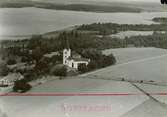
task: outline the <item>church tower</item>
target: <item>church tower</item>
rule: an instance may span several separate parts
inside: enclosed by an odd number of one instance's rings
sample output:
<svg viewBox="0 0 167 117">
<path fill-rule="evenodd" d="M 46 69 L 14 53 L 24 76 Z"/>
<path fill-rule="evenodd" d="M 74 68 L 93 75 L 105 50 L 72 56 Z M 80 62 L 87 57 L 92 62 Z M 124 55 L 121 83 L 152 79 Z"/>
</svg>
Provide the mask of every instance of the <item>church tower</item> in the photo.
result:
<svg viewBox="0 0 167 117">
<path fill-rule="evenodd" d="M 69 49 L 64 49 L 63 52 L 63 63 L 64 65 L 68 65 L 68 58 L 71 57 L 71 49 L 67 48 Z"/>
<path fill-rule="evenodd" d="M 69 42 L 67 38 L 65 40 L 65 47 L 63 51 L 63 64 L 68 66 L 69 65 L 68 58 L 71 57 L 71 51 Z"/>
</svg>

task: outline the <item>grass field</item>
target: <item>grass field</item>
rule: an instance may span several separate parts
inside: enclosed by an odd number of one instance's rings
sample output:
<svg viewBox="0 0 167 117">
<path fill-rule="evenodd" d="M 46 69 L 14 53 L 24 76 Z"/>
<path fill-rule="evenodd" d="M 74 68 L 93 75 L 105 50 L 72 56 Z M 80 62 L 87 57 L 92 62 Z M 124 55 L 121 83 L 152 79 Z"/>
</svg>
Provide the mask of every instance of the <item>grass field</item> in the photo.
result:
<svg viewBox="0 0 167 117">
<path fill-rule="evenodd" d="M 103 51 L 103 52 L 105 55 L 109 55 L 109 54 L 113 53 L 117 60 L 117 64 L 124 63 L 131 61 L 144 59 L 154 57 L 163 55 L 167 54 L 167 50 L 166 49 L 154 48 L 148 47 L 150 48 L 126 48 L 112 49 L 108 49 Z"/>
<path fill-rule="evenodd" d="M 122 77 L 133 80 L 144 80 L 148 81 L 151 80 L 159 82 L 167 82 L 167 78 L 166 80 L 167 75 L 166 70 L 167 72 L 167 61 L 166 63 L 167 57 L 167 50 L 163 49 L 149 48 L 130 48 L 128 49 L 121 49 L 107 50 L 103 53 L 106 53 L 113 52 L 116 57 L 118 61 L 118 64 L 114 66 L 108 67 L 108 68 L 97 71 L 94 72 L 96 73 L 89 73 L 91 74 L 95 74 L 105 78 L 105 77 L 110 78 Z"/>
</svg>

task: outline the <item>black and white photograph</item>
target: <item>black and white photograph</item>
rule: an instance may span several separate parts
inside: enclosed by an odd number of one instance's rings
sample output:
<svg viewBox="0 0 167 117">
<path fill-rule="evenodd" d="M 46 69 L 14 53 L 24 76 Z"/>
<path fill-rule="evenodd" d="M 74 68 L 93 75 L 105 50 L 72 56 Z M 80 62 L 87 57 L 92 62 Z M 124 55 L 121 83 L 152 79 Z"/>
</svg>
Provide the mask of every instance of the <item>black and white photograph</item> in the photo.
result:
<svg viewBox="0 0 167 117">
<path fill-rule="evenodd" d="M 0 0 L 0 117 L 167 117 L 167 0 Z"/>
</svg>

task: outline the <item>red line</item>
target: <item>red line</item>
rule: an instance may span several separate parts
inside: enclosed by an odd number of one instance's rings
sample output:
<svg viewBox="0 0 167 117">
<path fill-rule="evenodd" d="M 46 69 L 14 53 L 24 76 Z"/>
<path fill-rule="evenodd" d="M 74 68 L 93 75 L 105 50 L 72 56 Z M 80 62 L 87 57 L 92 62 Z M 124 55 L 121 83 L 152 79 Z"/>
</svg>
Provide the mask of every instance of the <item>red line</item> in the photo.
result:
<svg viewBox="0 0 167 117">
<path fill-rule="evenodd" d="M 164 96 L 166 95 L 167 97 L 167 93 L 158 93 L 154 95 L 163 95 L 161 96 L 165 95 Z"/>
<path fill-rule="evenodd" d="M 0 94 L 0 96 L 125 96 L 140 95 L 146 95 L 142 93 L 9 93 L 7 94 Z M 152 95 L 167 96 L 167 93 L 150 93 L 148 94 Z"/>
</svg>

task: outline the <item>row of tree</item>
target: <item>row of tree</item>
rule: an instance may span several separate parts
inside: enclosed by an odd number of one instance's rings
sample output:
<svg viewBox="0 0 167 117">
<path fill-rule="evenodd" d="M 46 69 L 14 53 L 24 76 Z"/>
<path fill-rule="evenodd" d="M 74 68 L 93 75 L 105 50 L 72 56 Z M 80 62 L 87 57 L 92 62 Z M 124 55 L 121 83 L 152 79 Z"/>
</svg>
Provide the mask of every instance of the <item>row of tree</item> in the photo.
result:
<svg viewBox="0 0 167 117">
<path fill-rule="evenodd" d="M 161 24 L 152 24 L 148 25 L 144 24 L 124 24 L 108 23 L 98 23 L 88 24 L 84 24 L 78 27 L 77 30 L 88 31 L 98 31 L 99 33 L 99 34 L 103 35 L 116 34 L 117 32 L 124 31 L 167 31 L 167 25 L 165 21 L 167 20 L 163 18 L 164 19 L 154 18 L 153 21 L 155 21 L 164 22 Z"/>
</svg>

